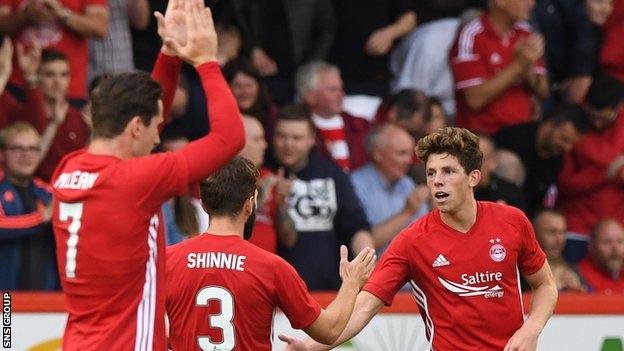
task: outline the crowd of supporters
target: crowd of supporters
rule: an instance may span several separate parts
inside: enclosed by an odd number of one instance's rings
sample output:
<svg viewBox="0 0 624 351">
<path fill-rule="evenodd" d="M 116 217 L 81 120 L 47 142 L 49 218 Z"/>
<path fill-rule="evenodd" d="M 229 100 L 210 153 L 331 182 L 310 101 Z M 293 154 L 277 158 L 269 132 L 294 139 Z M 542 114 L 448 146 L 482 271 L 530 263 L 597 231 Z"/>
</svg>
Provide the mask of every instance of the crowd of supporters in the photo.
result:
<svg viewBox="0 0 624 351">
<path fill-rule="evenodd" d="M 311 290 L 333 290 L 339 286 L 337 251 L 343 243 L 356 252 L 369 245 L 380 254 L 401 230 L 432 209 L 423 165 L 414 155 L 414 143 L 432 131 L 451 125 L 467 128 L 479 135 L 483 154 L 482 181 L 475 190 L 477 200 L 500 202 L 520 208 L 531 220 L 561 290 L 624 294 L 624 29 L 624 0 L 454 0 L 209 0 L 219 35 L 219 64 L 241 110 L 246 132 L 246 146 L 240 153 L 260 169 L 259 197 L 253 243 L 291 262 Z M 90 143 L 89 94 L 105 76 L 131 70 L 151 71 L 161 46 L 153 11 L 165 12 L 166 0 L 0 0 L 0 201 L 0 288 L 11 290 L 59 290 L 50 222 L 51 195 L 47 184 L 61 157 Z M 193 69 L 184 68 L 157 152 L 173 151 L 208 133 L 206 102 L 200 80 Z M 205 231 L 208 220 L 194 191 L 162 204 L 168 243 L 176 243 Z"/>
</svg>

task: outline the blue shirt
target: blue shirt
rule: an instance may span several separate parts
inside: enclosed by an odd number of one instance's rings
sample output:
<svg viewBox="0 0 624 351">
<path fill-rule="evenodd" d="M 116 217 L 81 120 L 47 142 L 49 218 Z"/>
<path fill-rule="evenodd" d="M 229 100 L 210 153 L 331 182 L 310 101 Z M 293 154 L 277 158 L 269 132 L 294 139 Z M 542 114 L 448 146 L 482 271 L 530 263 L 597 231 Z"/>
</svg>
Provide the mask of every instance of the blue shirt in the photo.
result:
<svg viewBox="0 0 624 351">
<path fill-rule="evenodd" d="M 415 189 L 415 184 L 411 178 L 404 176 L 391 185 L 373 165 L 369 163 L 352 173 L 351 172 L 350 178 L 356 194 L 360 200 L 369 222 L 373 226 L 387 220 L 400 212 L 404 209 L 407 198 Z M 426 214 L 430 211 L 429 205 L 425 203 L 420 208 L 417 213 L 413 215 L 408 224 L 416 220 Z"/>
</svg>

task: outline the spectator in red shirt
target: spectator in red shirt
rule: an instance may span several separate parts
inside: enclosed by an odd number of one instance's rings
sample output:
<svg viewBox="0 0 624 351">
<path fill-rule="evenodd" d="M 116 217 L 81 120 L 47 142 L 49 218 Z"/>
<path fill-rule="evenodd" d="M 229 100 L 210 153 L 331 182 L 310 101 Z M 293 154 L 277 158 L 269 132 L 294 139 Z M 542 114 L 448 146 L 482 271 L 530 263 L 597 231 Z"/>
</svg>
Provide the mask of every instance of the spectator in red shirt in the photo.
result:
<svg viewBox="0 0 624 351">
<path fill-rule="evenodd" d="M 282 167 L 276 174 L 269 169 L 262 166 L 267 146 L 264 131 L 260 122 L 254 116 L 243 115 L 243 123 L 245 128 L 246 142 L 239 155 L 252 162 L 259 169 L 259 192 L 255 226 L 249 241 L 254 244 L 272 253 L 277 253 L 277 243 L 278 237 L 281 244 L 289 247 L 293 246 L 296 239 L 296 231 L 289 215 L 286 200 L 292 185 L 292 178 L 284 178 L 284 171 Z"/>
<path fill-rule="evenodd" d="M 594 228 L 593 235 L 589 249 L 589 256 L 578 265 L 580 274 L 584 277 L 593 292 L 612 294 L 624 294 L 624 228 L 620 222 L 612 219 L 608 219 L 599 221 Z"/>
<path fill-rule="evenodd" d="M 45 110 L 48 123 L 48 127 L 42 138 L 50 141 L 48 150 L 43 150 L 44 158 L 37 171 L 36 176 L 49 182 L 53 172 L 62 157 L 68 153 L 83 148 L 89 139 L 89 129 L 84 121 L 82 111 L 70 105 L 67 99 L 68 90 L 70 83 L 70 70 L 68 57 L 60 52 L 51 50 L 43 52 L 41 67 L 39 71 L 39 81 L 44 97 Z"/>
<path fill-rule="evenodd" d="M 535 1 L 527 0 L 509 1 L 495 0 L 490 2 L 489 10 L 478 18 L 467 23 L 459 32 L 456 42 L 452 47 L 450 56 L 455 85 L 457 101 L 457 126 L 490 135 L 505 126 L 530 121 L 534 118 L 533 98 L 544 99 L 549 95 L 548 82 L 542 58 L 544 50 L 544 43 L 541 37 L 532 33 L 530 26 L 524 22 L 529 19 Z"/>
<path fill-rule="evenodd" d="M 587 96 L 585 111 L 593 127 L 574 148 L 563 156 L 563 166 L 558 178 L 558 188 L 560 192 L 560 203 L 568 224 L 569 231 L 565 255 L 568 260 L 575 263 L 585 256 L 589 234 L 596 223 L 603 218 L 613 218 L 624 222 L 624 207 L 619 204 L 624 203 L 624 107 L 624 84 L 612 78 L 598 77 L 593 82 Z"/>
<path fill-rule="evenodd" d="M 45 49 L 53 49 L 64 53 L 68 58 L 72 80 L 69 87 L 69 97 L 77 100 L 77 104 L 85 101 L 87 93 L 88 45 L 88 37 L 104 38 L 108 30 L 108 8 L 106 0 L 0 0 L 0 34 L 9 35 L 13 37 L 14 42 L 28 44 L 33 40 L 41 47 Z M 16 70 L 11 78 L 11 83 L 19 87 L 23 87 L 25 79 Z"/>
<path fill-rule="evenodd" d="M 368 162 L 364 146 L 364 140 L 370 127 L 369 122 L 364 119 L 350 115 L 342 109 L 344 95 L 343 84 L 340 71 L 336 66 L 320 61 L 316 61 L 301 67 L 298 71 L 296 77 L 296 88 L 298 96 L 309 108 L 312 113 L 312 118 L 317 130 L 317 145 L 324 156 L 329 159 L 333 159 L 344 171 L 354 170 Z"/>
</svg>

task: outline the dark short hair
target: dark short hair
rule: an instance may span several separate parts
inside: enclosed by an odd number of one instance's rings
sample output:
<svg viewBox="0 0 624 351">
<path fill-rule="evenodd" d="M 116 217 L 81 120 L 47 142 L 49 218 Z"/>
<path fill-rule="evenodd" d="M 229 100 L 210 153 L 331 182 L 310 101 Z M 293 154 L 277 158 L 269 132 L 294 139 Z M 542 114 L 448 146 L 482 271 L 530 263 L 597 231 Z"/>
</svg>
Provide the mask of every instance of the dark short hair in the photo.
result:
<svg viewBox="0 0 624 351">
<path fill-rule="evenodd" d="M 68 58 L 67 55 L 62 52 L 55 50 L 49 49 L 43 51 L 41 57 L 41 64 L 54 61 L 64 61 L 68 62 Z"/>
<path fill-rule="evenodd" d="M 246 200 L 254 195 L 259 174 L 255 166 L 247 159 L 240 157 L 236 157 L 222 168 L 200 183 L 200 187 L 201 199 L 205 209 L 210 216 L 223 217 L 236 217 L 241 211 Z"/>
<path fill-rule="evenodd" d="M 277 115 L 276 124 L 281 121 L 298 121 L 307 123 L 310 128 L 310 131 L 314 134 L 316 131 L 316 127 L 311 117 L 311 111 L 306 105 L 302 104 L 289 104 L 282 108 Z"/>
<path fill-rule="evenodd" d="M 476 135 L 464 128 L 450 127 L 445 127 L 436 132 L 430 134 L 419 140 L 416 149 L 417 157 L 425 163 L 431 154 L 448 154 L 456 157 L 467 174 L 475 170 L 481 169 L 483 158 L 483 154 L 479 147 L 479 139 Z"/>
<path fill-rule="evenodd" d="M 147 126 L 151 123 L 152 118 L 158 114 L 159 110 L 158 102 L 161 98 L 162 92 L 160 85 L 152 79 L 147 72 L 134 72 L 132 73 L 123 73 L 110 76 L 102 80 L 91 94 L 91 105 L 94 137 L 111 138 L 121 134 L 131 119 L 136 116 L 140 117 L 143 124 Z"/>
<path fill-rule="evenodd" d="M 424 117 L 428 108 L 428 100 L 426 95 L 419 90 L 413 89 L 403 89 L 391 97 L 389 101 L 390 106 L 396 108 L 397 114 L 396 116 L 397 120 L 409 120 L 417 112 L 422 112 Z"/>
<path fill-rule="evenodd" d="M 554 109 L 546 121 L 550 121 L 555 126 L 560 126 L 567 123 L 572 123 L 575 129 L 580 133 L 586 132 L 591 126 L 590 122 L 582 108 L 578 105 L 574 103 L 562 102 Z"/>
<path fill-rule="evenodd" d="M 586 102 L 594 108 L 599 110 L 607 108 L 615 108 L 624 98 L 624 83 L 608 75 L 602 74 L 594 78 L 586 97 Z"/>
</svg>

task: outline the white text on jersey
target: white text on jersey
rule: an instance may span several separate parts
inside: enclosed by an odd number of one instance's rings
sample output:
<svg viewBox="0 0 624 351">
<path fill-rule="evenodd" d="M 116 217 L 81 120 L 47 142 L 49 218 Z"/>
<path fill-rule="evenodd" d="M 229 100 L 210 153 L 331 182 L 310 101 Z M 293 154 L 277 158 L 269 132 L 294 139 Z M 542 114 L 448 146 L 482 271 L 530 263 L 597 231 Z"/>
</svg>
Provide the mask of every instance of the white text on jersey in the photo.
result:
<svg viewBox="0 0 624 351">
<path fill-rule="evenodd" d="M 187 265 L 188 268 L 217 268 L 244 271 L 244 261 L 247 256 L 239 256 L 234 254 L 218 252 L 205 252 L 203 253 L 189 253 L 187 257 L 188 262 Z"/>
<path fill-rule="evenodd" d="M 100 173 L 92 173 L 76 171 L 69 173 L 62 173 L 52 187 L 59 189 L 67 189 L 86 190 L 92 188 L 98 177 Z"/>
<path fill-rule="evenodd" d="M 485 273 L 481 272 L 476 272 L 473 274 L 462 274 L 461 278 L 465 285 L 470 285 L 480 283 L 484 283 L 496 281 L 502 281 L 502 272 L 492 272 L 486 271 Z"/>
</svg>

